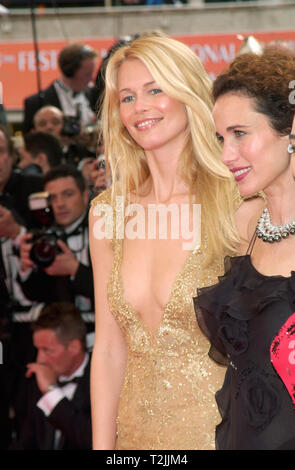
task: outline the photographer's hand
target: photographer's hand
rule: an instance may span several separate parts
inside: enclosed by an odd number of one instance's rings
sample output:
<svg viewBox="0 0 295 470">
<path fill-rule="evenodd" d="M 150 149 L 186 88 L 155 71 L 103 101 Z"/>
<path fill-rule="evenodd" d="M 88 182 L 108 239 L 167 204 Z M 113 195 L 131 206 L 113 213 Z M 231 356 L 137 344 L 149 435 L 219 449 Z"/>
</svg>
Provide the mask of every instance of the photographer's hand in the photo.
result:
<svg viewBox="0 0 295 470">
<path fill-rule="evenodd" d="M 60 240 L 57 240 L 58 245 L 62 251 L 62 253 L 57 255 L 53 263 L 48 267 L 43 269 L 47 274 L 53 276 L 75 276 L 76 273 L 79 266 L 79 262 L 76 258 L 74 254 L 64 242 Z"/>
<path fill-rule="evenodd" d="M 15 220 L 13 215 L 11 211 L 0 205 L 0 237 L 5 237 L 14 239 L 19 235 L 21 227 Z"/>
<path fill-rule="evenodd" d="M 106 171 L 102 169 L 98 171 L 98 175 L 95 181 L 94 185 L 94 189 L 97 194 L 98 194 L 104 190 L 107 186 L 107 182 Z"/>
<path fill-rule="evenodd" d="M 42 393 L 42 394 L 46 393 L 48 386 L 57 382 L 57 377 L 55 373 L 48 365 L 40 363 L 34 362 L 36 363 L 31 363 L 27 364 L 26 378 L 30 378 L 34 373 L 36 378 L 36 379 L 39 389 Z"/>
<path fill-rule="evenodd" d="M 28 243 L 32 238 L 33 234 L 29 233 L 22 236 L 20 242 L 20 249 L 21 269 L 23 271 L 33 268 L 35 263 L 31 260 L 30 255 L 30 251 L 32 247 L 32 243 Z"/>
<path fill-rule="evenodd" d="M 97 159 L 90 164 L 90 177 L 92 181 L 94 188 L 95 192 L 98 194 L 104 189 L 107 187 L 107 181 L 106 172 L 105 168 L 101 167 L 102 168 L 98 169 L 98 164 Z"/>
<path fill-rule="evenodd" d="M 84 178 L 88 185 L 88 186 L 91 185 L 92 181 L 91 176 L 91 166 L 93 163 L 93 158 L 89 157 L 82 159 L 79 165 L 79 168 Z"/>
</svg>

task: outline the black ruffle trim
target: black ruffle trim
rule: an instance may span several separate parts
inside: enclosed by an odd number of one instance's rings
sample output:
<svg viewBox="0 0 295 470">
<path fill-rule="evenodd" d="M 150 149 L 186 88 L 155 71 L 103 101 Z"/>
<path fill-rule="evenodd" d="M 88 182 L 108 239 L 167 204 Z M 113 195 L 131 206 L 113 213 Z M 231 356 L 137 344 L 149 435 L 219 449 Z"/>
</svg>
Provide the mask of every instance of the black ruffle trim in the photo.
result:
<svg viewBox="0 0 295 470">
<path fill-rule="evenodd" d="M 218 284 L 197 290 L 198 295 L 193 300 L 199 326 L 209 339 L 213 347 L 210 354 L 214 359 L 218 357 L 214 354 L 215 347 L 224 358 L 233 355 L 240 355 L 248 349 L 248 321 L 252 319 L 262 311 L 270 303 L 280 299 L 288 300 L 295 305 L 295 272 L 293 271 L 288 279 L 281 276 L 265 276 L 256 271 L 252 265 L 249 255 L 235 257 L 225 257 L 225 274 L 219 278 Z M 216 362 L 222 362 L 218 358 Z M 278 279 L 283 281 L 278 283 Z"/>
</svg>

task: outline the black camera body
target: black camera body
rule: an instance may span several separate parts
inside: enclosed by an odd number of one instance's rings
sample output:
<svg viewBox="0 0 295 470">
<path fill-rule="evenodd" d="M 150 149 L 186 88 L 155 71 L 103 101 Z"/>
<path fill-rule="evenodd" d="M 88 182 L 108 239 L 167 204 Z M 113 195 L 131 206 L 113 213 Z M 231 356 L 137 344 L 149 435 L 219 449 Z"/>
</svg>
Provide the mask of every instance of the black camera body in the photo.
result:
<svg viewBox="0 0 295 470">
<path fill-rule="evenodd" d="M 62 135 L 70 137 L 74 137 L 80 134 L 81 130 L 81 125 L 80 118 L 79 118 L 75 116 L 65 116 L 64 119 L 64 123 L 63 128 L 61 132 Z"/>
<path fill-rule="evenodd" d="M 81 130 L 81 105 L 77 103 L 76 108 L 76 116 L 64 116 L 64 123 L 63 128 L 61 132 L 62 135 L 70 137 L 74 137 L 80 134 Z"/>
<path fill-rule="evenodd" d="M 61 252 L 59 247 L 57 241 L 63 239 L 64 231 L 57 228 L 52 227 L 45 230 L 41 230 L 33 234 L 32 244 L 33 243 L 30 253 L 30 257 L 38 267 L 44 268 L 50 266 L 53 262 L 57 254 Z"/>
<path fill-rule="evenodd" d="M 38 267 L 43 268 L 50 266 L 53 262 L 56 256 L 60 251 L 57 241 L 60 240 L 65 240 L 65 234 L 64 230 L 54 225 L 54 216 L 49 201 L 49 194 L 45 192 L 34 193 L 29 196 L 29 206 L 35 217 L 41 225 L 42 229 L 37 229 L 33 231 L 32 246 L 30 253 L 30 257 Z"/>
</svg>

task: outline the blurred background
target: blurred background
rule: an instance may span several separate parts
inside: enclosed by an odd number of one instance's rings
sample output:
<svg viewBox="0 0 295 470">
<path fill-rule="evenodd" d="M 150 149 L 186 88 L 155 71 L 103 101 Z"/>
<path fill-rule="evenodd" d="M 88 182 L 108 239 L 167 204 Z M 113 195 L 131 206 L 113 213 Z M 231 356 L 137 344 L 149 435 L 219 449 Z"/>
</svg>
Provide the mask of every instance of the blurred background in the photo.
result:
<svg viewBox="0 0 295 470">
<path fill-rule="evenodd" d="M 189 44 L 200 57 L 212 79 L 230 62 L 241 48 L 243 40 L 252 34 L 262 46 L 273 41 L 284 41 L 290 48 L 295 49 L 295 0 L 225 1 L 199 0 L 37 0 L 2 0 L 0 15 L 0 100 L 4 107 L 7 121 L 13 134 L 20 132 L 23 119 L 23 104 L 26 97 L 47 87 L 58 75 L 57 55 L 68 43 L 80 41 L 91 46 L 98 52 L 97 66 L 93 78 L 93 84 L 102 61 L 111 46 L 121 38 L 148 30 L 159 30 Z M 36 62 L 36 53 L 40 59 Z"/>
</svg>

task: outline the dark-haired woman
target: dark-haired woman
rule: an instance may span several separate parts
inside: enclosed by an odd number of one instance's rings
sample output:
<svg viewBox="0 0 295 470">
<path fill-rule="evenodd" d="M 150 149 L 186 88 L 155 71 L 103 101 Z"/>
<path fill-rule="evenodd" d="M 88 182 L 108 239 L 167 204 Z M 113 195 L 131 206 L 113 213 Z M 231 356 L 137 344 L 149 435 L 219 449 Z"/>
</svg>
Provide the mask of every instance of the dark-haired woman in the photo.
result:
<svg viewBox="0 0 295 470">
<path fill-rule="evenodd" d="M 195 307 L 200 325 L 210 338 L 213 347 L 227 359 L 228 367 L 223 387 L 216 396 L 223 422 L 217 427 L 216 441 L 218 449 L 295 449 L 295 412 L 294 408 L 295 372 L 295 271 L 295 183 L 292 169 L 295 147 L 295 124 L 292 129 L 294 110 L 294 101 L 290 87 L 295 76 L 295 59 L 280 53 L 270 53 L 260 56 L 246 54 L 236 58 L 227 70 L 216 79 L 214 86 L 214 117 L 218 139 L 223 147 L 222 160 L 233 174 L 241 195 L 247 199 L 240 207 L 237 213 L 237 222 L 241 237 L 240 256 L 225 259 L 226 272 L 215 287 L 201 289 L 199 297 L 195 299 Z M 264 197 L 247 198 L 263 191 Z"/>
</svg>

